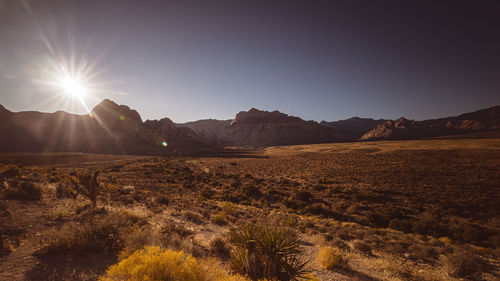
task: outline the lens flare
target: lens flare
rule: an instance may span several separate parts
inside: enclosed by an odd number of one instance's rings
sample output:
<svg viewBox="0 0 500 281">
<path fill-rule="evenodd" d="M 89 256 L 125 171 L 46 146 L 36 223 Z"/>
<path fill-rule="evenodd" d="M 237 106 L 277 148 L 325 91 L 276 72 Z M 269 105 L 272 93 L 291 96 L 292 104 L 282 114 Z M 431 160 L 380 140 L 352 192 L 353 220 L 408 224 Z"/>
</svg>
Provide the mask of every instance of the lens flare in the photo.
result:
<svg viewBox="0 0 500 281">
<path fill-rule="evenodd" d="M 60 85 L 66 94 L 78 99 L 83 99 L 86 94 L 86 89 L 84 83 L 77 78 L 69 75 L 65 75 L 65 76 L 60 78 Z"/>
</svg>

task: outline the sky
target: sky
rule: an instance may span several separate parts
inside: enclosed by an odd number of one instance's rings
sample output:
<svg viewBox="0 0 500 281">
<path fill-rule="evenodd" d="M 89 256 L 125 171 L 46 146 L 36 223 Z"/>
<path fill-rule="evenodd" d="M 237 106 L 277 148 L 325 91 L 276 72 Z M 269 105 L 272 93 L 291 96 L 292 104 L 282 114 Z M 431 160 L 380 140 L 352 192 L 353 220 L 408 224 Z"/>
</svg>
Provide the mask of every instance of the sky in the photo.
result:
<svg viewBox="0 0 500 281">
<path fill-rule="evenodd" d="M 500 5 L 498 1 L 438 1 L 376 1 L 292 0 L 214 1 L 47 0 L 0 0 L 0 104 L 12 111 L 35 110 L 45 112 L 66 111 L 83 115 L 103 99 L 107 98 L 137 110 L 144 120 L 168 117 L 176 123 L 210 118 L 231 120 L 237 112 L 255 107 L 264 110 L 276 110 L 308 120 L 329 121 L 349 118 L 353 116 L 394 119 L 402 116 L 418 120 L 456 115 L 500 104 Z M 79 98 L 67 95 L 67 90 L 60 83 L 64 73 L 78 77 L 85 89 L 86 96 Z"/>
</svg>

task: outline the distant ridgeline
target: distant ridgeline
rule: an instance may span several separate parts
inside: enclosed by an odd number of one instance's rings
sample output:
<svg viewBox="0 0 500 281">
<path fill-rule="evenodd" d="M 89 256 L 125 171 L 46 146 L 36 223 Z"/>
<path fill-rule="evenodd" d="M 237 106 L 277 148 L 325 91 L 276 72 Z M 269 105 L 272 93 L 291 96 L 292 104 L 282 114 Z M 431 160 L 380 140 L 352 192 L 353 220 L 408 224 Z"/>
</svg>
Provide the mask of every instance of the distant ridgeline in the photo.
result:
<svg viewBox="0 0 500 281">
<path fill-rule="evenodd" d="M 500 129 L 500 106 L 493 107 L 454 117 L 420 121 L 409 120 L 402 117 L 396 120 L 377 120 L 357 117 L 333 122 L 324 122 L 306 121 L 277 111 L 269 112 L 256 109 L 239 112 L 233 120 L 202 120 L 180 124 L 176 124 L 167 118 L 143 121 L 137 111 L 106 99 L 99 104 L 87 115 L 77 115 L 59 111 L 54 113 L 28 112 L 11 112 L 0 105 L 0 152 L 75 152 L 121 154 L 146 154 L 187 153 L 227 146 L 261 147 L 283 145 L 325 143 L 343 141 L 374 140 L 418 139 L 496 130 Z"/>
</svg>

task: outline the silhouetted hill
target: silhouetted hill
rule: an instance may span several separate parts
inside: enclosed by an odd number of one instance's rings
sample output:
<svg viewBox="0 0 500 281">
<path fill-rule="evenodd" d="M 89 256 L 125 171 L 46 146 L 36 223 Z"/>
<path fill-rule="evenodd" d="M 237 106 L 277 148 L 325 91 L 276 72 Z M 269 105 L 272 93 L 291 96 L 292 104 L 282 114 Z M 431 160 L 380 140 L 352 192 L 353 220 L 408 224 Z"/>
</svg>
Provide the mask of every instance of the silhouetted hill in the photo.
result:
<svg viewBox="0 0 500 281">
<path fill-rule="evenodd" d="M 349 135 L 349 138 L 355 140 L 359 138 L 369 131 L 375 128 L 379 125 L 384 123 L 386 120 L 381 119 L 377 120 L 370 118 L 353 117 L 348 119 L 329 122 L 325 121 L 321 121 L 320 124 L 343 132 Z"/>
<path fill-rule="evenodd" d="M 420 121 L 409 120 L 403 117 L 393 121 L 389 120 L 363 135 L 359 140 L 385 140 L 417 139 L 444 136 L 463 134 L 480 131 L 495 130 L 500 128 L 500 106 L 496 106 L 490 108 L 484 109 L 469 113 L 467 113 L 454 117 L 450 117 Z"/>
<path fill-rule="evenodd" d="M 355 117 L 345 120 L 318 123 L 314 121 L 308 121 L 276 111 L 269 112 L 255 109 L 239 112 L 233 120 L 202 120 L 180 124 L 176 124 L 166 117 L 160 120 L 148 120 L 143 122 L 138 112 L 124 105 L 119 105 L 109 100 L 102 100 L 88 115 L 76 115 L 60 111 L 53 113 L 45 113 L 30 111 L 14 113 L 0 105 L 0 152 L 79 152 L 121 154 L 157 154 L 178 152 L 185 153 L 195 152 L 201 149 L 220 147 L 228 145 L 262 147 L 267 146 L 322 143 L 341 141 L 368 140 L 389 140 L 430 138 L 457 135 L 481 137 L 496 136 L 489 131 L 500 130 L 500 106 L 493 107 L 452 117 L 419 121 L 410 120 L 403 117 L 396 120 L 378 120 Z"/>
<path fill-rule="evenodd" d="M 83 152 L 121 154 L 154 154 L 178 151 L 180 152 L 191 151 L 211 146 L 200 141 L 200 137 L 193 131 L 188 128 L 180 129 L 175 127 L 172 121 L 165 119 L 143 123 L 139 114 L 127 106 L 119 105 L 109 100 L 104 100 L 99 104 L 87 115 L 76 115 L 60 111 L 55 113 L 27 112 L 14 113 L 0 107 L 0 151 L 7 152 Z M 167 147 L 162 146 L 163 141 L 168 143 Z"/>
</svg>

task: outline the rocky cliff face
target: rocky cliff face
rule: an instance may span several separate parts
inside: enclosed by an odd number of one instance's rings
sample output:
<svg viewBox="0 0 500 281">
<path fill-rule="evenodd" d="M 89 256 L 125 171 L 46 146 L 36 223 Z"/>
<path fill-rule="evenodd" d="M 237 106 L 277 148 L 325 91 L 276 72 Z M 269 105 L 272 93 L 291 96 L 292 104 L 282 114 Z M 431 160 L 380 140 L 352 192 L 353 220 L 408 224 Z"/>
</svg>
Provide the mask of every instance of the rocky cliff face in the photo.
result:
<svg viewBox="0 0 500 281">
<path fill-rule="evenodd" d="M 281 145 L 304 144 L 332 142 L 342 140 L 344 136 L 334 130 L 321 125 L 313 121 L 305 121 L 297 117 L 289 116 L 283 113 L 276 111 L 271 112 L 263 111 L 254 108 L 250 110 L 238 113 L 229 126 L 225 127 L 223 137 L 228 144 L 242 146 L 254 146 L 258 147 L 265 146 Z"/>
<path fill-rule="evenodd" d="M 359 140 L 390 140 L 413 139 L 418 139 L 442 136 L 461 134 L 477 131 L 492 130 L 500 129 L 500 106 L 494 107 L 460 115 L 460 116 L 420 121 L 409 120 L 403 117 L 393 121 L 389 120 L 363 135 Z"/>
<path fill-rule="evenodd" d="M 360 140 L 381 140 L 418 139 L 495 130 L 500 131 L 500 106 L 485 109 L 452 117 L 420 121 L 409 120 L 402 117 L 396 120 L 377 120 L 362 118 L 354 118 L 333 122 L 323 122 L 324 126 L 314 121 L 307 121 L 276 111 L 271 112 L 254 109 L 238 113 L 234 120 L 203 120 L 177 125 L 167 118 L 143 121 L 138 113 L 126 106 L 119 105 L 109 100 L 104 100 L 87 115 L 77 115 L 64 112 L 47 113 L 33 112 L 11 112 L 0 105 L 0 152 L 78 152 L 124 154 L 158 154 L 175 152 L 189 153 L 208 148 L 220 147 L 228 145 L 262 147 L 266 146 L 323 143 L 339 141 L 354 141 L 365 130 Z"/>
<path fill-rule="evenodd" d="M 177 127 L 188 128 L 192 130 L 202 136 L 205 142 L 212 143 L 220 145 L 224 145 L 225 141 L 224 140 L 224 131 L 226 127 L 230 125 L 233 120 L 224 120 L 208 119 L 201 120 L 190 122 L 184 123 L 180 123 L 176 124 Z"/>
</svg>

